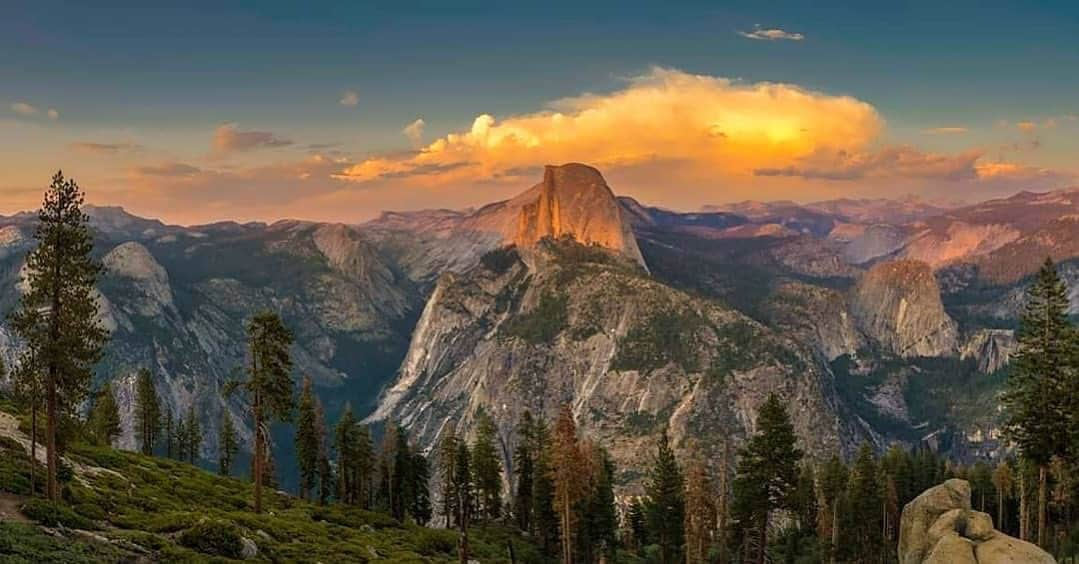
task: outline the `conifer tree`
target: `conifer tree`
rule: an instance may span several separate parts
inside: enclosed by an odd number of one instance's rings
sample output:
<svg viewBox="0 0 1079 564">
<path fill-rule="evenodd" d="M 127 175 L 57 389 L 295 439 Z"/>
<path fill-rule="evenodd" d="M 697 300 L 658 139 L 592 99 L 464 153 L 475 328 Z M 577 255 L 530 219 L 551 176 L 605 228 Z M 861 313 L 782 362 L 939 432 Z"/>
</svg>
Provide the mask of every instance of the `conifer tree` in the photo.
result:
<svg viewBox="0 0 1079 564">
<path fill-rule="evenodd" d="M 873 450 L 868 444 L 863 444 L 858 453 L 851 467 L 845 499 L 846 505 L 844 519 L 845 551 L 853 561 L 867 561 L 882 550 L 882 542 L 881 509 L 882 505 L 881 494 L 878 484 L 878 472 Z"/>
<path fill-rule="evenodd" d="M 189 464 L 196 464 L 200 455 L 203 438 L 201 427 L 196 410 L 196 406 L 193 402 L 189 407 L 185 425 L 186 431 L 186 444 L 188 460 Z"/>
<path fill-rule="evenodd" d="M 551 447 L 551 465 L 550 470 L 554 487 L 554 507 L 560 521 L 562 552 L 562 560 L 564 564 L 572 564 L 574 560 L 574 551 L 577 522 L 576 505 L 586 492 L 586 467 L 581 452 L 572 412 L 566 404 L 561 409 L 555 425 Z"/>
<path fill-rule="evenodd" d="M 355 494 L 354 475 L 352 471 L 355 445 L 356 422 L 350 405 L 346 405 L 339 419 L 334 432 L 334 448 L 336 452 L 338 473 L 337 478 L 337 497 L 341 502 L 349 504 L 357 503 Z"/>
<path fill-rule="evenodd" d="M 187 422 L 185 416 L 180 415 L 177 420 L 175 429 L 176 451 L 177 460 L 184 461 L 188 459 L 188 442 L 190 438 L 187 428 Z"/>
<path fill-rule="evenodd" d="M 162 421 L 161 405 L 157 394 L 152 375 L 148 369 L 139 369 L 136 380 L 135 420 L 141 452 L 146 455 L 153 455 Z"/>
<path fill-rule="evenodd" d="M 802 452 L 796 448 L 796 437 L 786 409 L 775 394 L 770 394 L 758 413 L 757 432 L 739 452 L 738 475 L 734 484 L 734 506 L 736 517 L 744 536 L 748 536 L 758 543 L 752 554 L 747 554 L 746 561 L 761 563 L 765 561 L 770 513 L 778 509 L 791 509 L 798 478 L 798 465 L 802 457 Z M 747 542 L 747 547 L 754 545 Z"/>
<path fill-rule="evenodd" d="M 49 500 L 58 501 L 60 494 L 57 479 L 60 458 L 58 439 L 61 417 L 74 411 L 86 396 L 92 376 L 92 370 L 99 358 L 108 334 L 98 321 L 94 286 L 101 267 L 90 258 L 93 242 L 88 216 L 81 210 L 85 195 L 74 180 L 65 180 L 61 171 L 57 172 L 46 191 L 38 215 L 39 222 L 34 237 L 38 243 L 26 258 L 26 290 L 21 297 L 18 308 L 11 316 L 12 328 L 34 355 L 34 364 L 41 369 L 46 418 L 46 440 L 47 462 L 46 493 Z"/>
<path fill-rule="evenodd" d="M 118 407 L 111 383 L 105 383 L 96 395 L 89 419 L 90 427 L 97 441 L 101 444 L 111 446 L 113 442 L 122 432 Z"/>
<path fill-rule="evenodd" d="M 838 456 L 832 456 L 823 466 L 819 475 L 819 490 L 821 502 L 821 510 L 818 514 L 818 536 L 827 548 L 824 552 L 828 553 L 830 562 L 835 562 L 840 529 L 841 515 L 841 509 L 848 479 L 848 470 Z"/>
<path fill-rule="evenodd" d="M 39 432 L 38 414 L 43 406 L 43 390 L 44 384 L 41 369 L 36 362 L 36 355 L 32 349 L 28 348 L 21 353 L 19 360 L 11 374 L 13 390 L 21 403 L 29 409 L 31 421 L 30 439 L 31 443 L 31 461 L 37 461 L 37 452 Z M 29 465 L 29 473 L 31 488 L 31 496 L 36 495 L 37 489 L 36 462 Z"/>
<path fill-rule="evenodd" d="M 711 534 L 715 530 L 717 510 L 714 495 L 714 488 L 706 466 L 701 460 L 694 460 L 687 469 L 685 498 L 686 511 L 685 516 L 685 526 L 686 564 L 702 564 L 707 563 L 711 547 Z"/>
<path fill-rule="evenodd" d="M 219 453 L 219 473 L 224 476 L 230 476 L 234 461 L 239 448 L 237 432 L 231 416 L 226 406 L 222 411 L 222 418 L 218 449 Z"/>
<path fill-rule="evenodd" d="M 1038 471 L 1037 516 L 1037 544 L 1046 549 L 1048 540 L 1048 470 L 1052 456 L 1068 454 L 1071 447 L 1072 428 L 1079 408 L 1079 379 L 1076 365 L 1076 338 L 1067 318 L 1068 301 L 1067 290 L 1051 259 L 1047 258 L 1027 294 L 1027 303 L 1020 320 L 1017 350 L 1011 358 L 1007 389 L 1003 397 L 1006 417 L 1005 432 L 1017 445 L 1022 455 L 1036 465 Z"/>
<path fill-rule="evenodd" d="M 532 450 L 534 445 L 534 422 L 530 412 L 525 410 L 517 426 L 517 445 L 513 453 L 515 486 L 513 498 L 513 510 L 517 525 L 523 532 L 534 533 L 532 525 L 535 454 Z"/>
<path fill-rule="evenodd" d="M 321 403 L 316 396 L 314 402 L 315 435 L 318 446 L 317 453 L 317 475 L 319 487 L 318 496 L 320 505 L 325 505 L 332 494 L 334 486 L 334 479 L 327 446 L 327 437 L 325 413 Z"/>
<path fill-rule="evenodd" d="M 442 503 L 442 512 L 445 518 L 445 528 L 452 528 L 456 523 L 456 516 L 458 512 L 458 506 L 456 480 L 456 474 L 458 447 L 458 440 L 454 427 L 451 423 L 444 430 L 438 445 L 438 461 L 440 492 Z"/>
<path fill-rule="evenodd" d="M 657 449 L 645 487 L 647 501 L 645 506 L 649 525 L 649 537 L 660 546 L 661 562 L 668 564 L 680 560 L 680 553 L 684 540 L 685 498 L 684 500 L 684 478 L 670 446 L 666 430 L 658 438 Z"/>
<path fill-rule="evenodd" d="M 299 493 L 301 499 L 308 499 L 316 484 L 318 469 L 319 454 L 321 449 L 317 429 L 315 400 L 312 389 L 312 383 L 309 376 L 304 376 L 298 410 L 295 440 L 296 444 L 296 456 L 299 475 Z"/>
<path fill-rule="evenodd" d="M 578 537 L 578 560 L 582 562 L 591 562 L 614 559 L 617 543 L 618 521 L 614 492 L 614 463 L 608 451 L 597 445 L 582 440 L 584 455 L 588 458 L 587 467 L 587 476 L 588 490 L 585 497 L 579 504 L 580 533 Z"/>
<path fill-rule="evenodd" d="M 357 425 L 354 435 L 351 449 L 352 453 L 351 467 L 354 503 L 365 509 L 373 508 L 375 460 L 374 447 L 369 427 L 362 425 Z"/>
<path fill-rule="evenodd" d="M 799 529 L 812 529 L 817 523 L 819 507 L 817 503 L 816 488 L 816 477 L 814 468 L 811 463 L 801 464 L 796 488 L 792 495 L 792 508 L 798 520 Z"/>
<path fill-rule="evenodd" d="M 166 448 L 166 457 L 172 459 L 178 448 L 176 432 L 177 431 L 172 410 L 169 407 L 165 412 L 165 420 L 164 425 Z"/>
<path fill-rule="evenodd" d="M 628 523 L 629 535 L 634 553 L 640 554 L 648 543 L 647 530 L 647 519 L 644 505 L 640 498 L 635 498 L 631 503 L 628 513 Z"/>
<path fill-rule="evenodd" d="M 541 545 L 547 554 L 554 554 L 560 539 L 560 520 L 556 510 L 555 497 L 556 490 L 552 465 L 553 454 L 549 429 L 546 422 L 541 419 L 534 419 L 531 450 L 535 453 L 535 462 L 532 500 L 533 506 L 533 525 Z"/>
<path fill-rule="evenodd" d="M 500 517 L 501 507 L 502 465 L 495 444 L 497 432 L 493 420 L 485 411 L 480 411 L 477 415 L 476 433 L 471 450 L 472 458 L 471 464 L 474 477 L 473 482 L 477 499 L 478 513 L 483 519 L 496 520 Z"/>
<path fill-rule="evenodd" d="M 429 484 L 430 480 L 430 471 L 428 461 L 420 452 L 412 454 L 411 469 L 411 475 L 414 485 L 414 490 L 411 497 L 411 503 L 408 511 L 418 525 L 425 526 L 430 522 L 432 515 Z"/>
<path fill-rule="evenodd" d="M 998 529 L 1003 531 L 1006 530 L 1006 509 L 1007 503 L 1012 497 L 1012 493 L 1015 486 L 1010 464 L 1006 461 L 1002 461 L 993 472 L 992 479 L 997 498 L 997 517 L 996 524 Z"/>
<path fill-rule="evenodd" d="M 284 422 L 290 420 L 294 402 L 291 376 L 292 364 L 290 349 L 293 342 L 293 335 L 276 313 L 265 311 L 255 315 L 247 325 L 248 347 L 248 364 L 245 379 L 230 382 L 226 392 L 242 391 L 252 415 L 252 425 L 254 432 L 253 474 L 255 482 L 254 493 L 254 512 L 262 513 L 262 493 L 265 477 L 274 474 L 265 468 L 272 457 L 269 441 L 269 423 L 275 420 Z"/>
<path fill-rule="evenodd" d="M 470 466 L 471 455 L 467 443 L 463 440 L 458 440 L 454 468 L 454 484 L 457 504 L 455 520 L 459 531 L 459 558 L 462 563 L 468 563 L 470 553 L 468 535 L 469 526 L 474 510 L 474 503 L 472 483 L 472 472 Z"/>
</svg>

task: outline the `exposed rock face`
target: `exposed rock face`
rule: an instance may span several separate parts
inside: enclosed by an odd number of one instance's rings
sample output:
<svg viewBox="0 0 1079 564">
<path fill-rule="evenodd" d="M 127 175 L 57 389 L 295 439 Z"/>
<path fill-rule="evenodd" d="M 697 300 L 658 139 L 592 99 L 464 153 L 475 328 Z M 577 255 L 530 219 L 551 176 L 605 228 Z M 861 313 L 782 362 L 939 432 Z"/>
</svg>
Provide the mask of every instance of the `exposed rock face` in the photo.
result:
<svg viewBox="0 0 1079 564">
<path fill-rule="evenodd" d="M 450 422 L 467 435 L 477 412 L 482 409 L 493 416 L 504 440 L 504 462 L 512 468 L 513 429 L 524 409 L 551 419 L 563 403 L 571 405 L 584 434 L 609 448 L 620 468 L 641 468 L 654 448 L 655 433 L 667 426 L 676 449 L 696 446 L 713 455 L 727 440 L 739 441 L 754 430 L 756 411 L 771 391 L 780 395 L 788 406 L 804 449 L 816 455 L 851 451 L 864 432 L 840 413 L 830 375 L 822 371 L 809 350 L 730 309 L 667 287 L 646 276 L 634 262 L 571 241 L 546 239 L 536 246 L 538 268 L 527 267 L 512 248 L 490 254 L 478 267 L 463 274 L 442 276 L 424 311 L 398 378 L 385 394 L 372 420 L 390 419 L 407 426 L 421 447 L 432 447 Z"/>
<path fill-rule="evenodd" d="M 132 283 L 132 287 L 138 291 L 138 295 L 129 296 L 119 307 L 146 316 L 160 315 L 167 308 L 173 307 L 173 298 L 167 271 L 156 260 L 142 244 L 132 241 L 117 246 L 103 258 L 102 263 L 108 273 L 115 277 L 129 279 Z"/>
<path fill-rule="evenodd" d="M 995 530 L 990 515 L 971 510 L 969 483 L 964 480 L 953 479 L 927 490 L 905 506 L 901 516 L 898 556 L 900 564 L 1001 564 L 1010 563 L 1051 564 L 1056 562 L 1053 557 L 1035 545 L 1009 536 Z"/>
<path fill-rule="evenodd" d="M 1018 345 L 1015 336 L 1014 331 L 1001 329 L 982 329 L 973 333 L 963 345 L 961 349 L 961 359 L 972 358 L 976 360 L 980 372 L 987 374 L 993 373 L 1007 364 L 1012 353 L 1014 353 Z"/>
<path fill-rule="evenodd" d="M 917 261 L 902 260 L 877 264 L 859 280 L 854 290 L 852 301 L 853 311 L 862 329 L 886 349 L 902 357 L 931 356 L 943 356 L 952 354 L 956 351 L 957 331 L 956 324 L 945 312 L 936 280 L 928 264 Z"/>
<path fill-rule="evenodd" d="M 585 245 L 596 245 L 620 253 L 644 266 L 644 262 L 629 223 L 623 218 L 621 207 L 598 170 L 586 165 L 572 163 L 567 165 L 545 167 L 543 181 L 531 190 L 536 192 L 535 200 L 521 207 L 517 230 L 512 242 L 520 249 L 530 248 L 543 238 L 557 239 L 568 236 Z"/>
<path fill-rule="evenodd" d="M 849 312 L 846 295 L 836 290 L 798 282 L 790 282 L 780 285 L 764 308 L 769 320 L 779 328 L 792 332 L 800 342 L 814 345 L 824 359 L 830 361 L 846 354 L 853 354 L 866 343 Z"/>
</svg>

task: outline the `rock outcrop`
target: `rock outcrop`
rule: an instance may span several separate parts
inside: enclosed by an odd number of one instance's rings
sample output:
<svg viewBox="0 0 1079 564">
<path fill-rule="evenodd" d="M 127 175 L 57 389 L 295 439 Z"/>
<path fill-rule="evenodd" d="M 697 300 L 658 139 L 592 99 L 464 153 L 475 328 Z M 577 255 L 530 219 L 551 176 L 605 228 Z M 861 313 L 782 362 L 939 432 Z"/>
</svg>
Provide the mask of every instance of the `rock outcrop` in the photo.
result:
<svg viewBox="0 0 1079 564">
<path fill-rule="evenodd" d="M 898 564 L 1052 564 L 1056 562 L 1053 557 L 1035 545 L 1009 536 L 994 529 L 992 519 L 988 514 L 971 510 L 971 485 L 965 480 L 953 479 L 927 490 L 905 506 L 902 512 L 898 550 Z"/>
<path fill-rule="evenodd" d="M 408 354 L 395 383 L 387 390 L 372 420 L 391 420 L 406 426 L 421 449 L 433 446 L 450 423 L 467 436 L 480 410 L 491 415 L 505 440 L 504 463 L 512 469 L 513 430 L 524 410 L 551 419 L 562 405 L 570 405 L 584 434 L 607 447 L 620 468 L 644 468 L 658 431 L 666 427 L 677 450 L 695 448 L 706 455 L 716 455 L 727 440 L 733 446 L 755 430 L 756 411 L 770 393 L 777 393 L 791 409 L 792 421 L 806 451 L 820 456 L 850 451 L 867 436 L 839 404 L 831 376 L 822 369 L 811 350 L 729 308 L 666 286 L 645 275 L 634 261 L 572 241 L 544 239 L 536 246 L 538 268 L 526 266 L 514 248 L 488 254 L 475 270 L 442 276 L 417 326 Z M 626 487 L 638 486 L 637 478 L 626 478 Z"/>
<path fill-rule="evenodd" d="M 908 260 L 879 263 L 864 274 L 855 287 L 852 300 L 852 310 L 863 331 L 887 350 L 901 357 L 934 357 L 954 354 L 957 347 L 957 326 L 944 310 L 939 287 L 932 271 L 926 263 Z"/>
<path fill-rule="evenodd" d="M 531 190 L 536 192 L 535 200 L 520 208 L 517 231 L 512 242 L 520 249 L 528 249 L 544 238 L 570 237 L 584 245 L 594 245 L 615 251 L 645 266 L 630 224 L 623 216 L 621 207 L 599 171 L 584 164 L 571 163 L 560 166 L 545 166 L 543 181 Z"/>
<path fill-rule="evenodd" d="M 990 374 L 998 370 L 1008 363 L 1010 357 L 1017 348 L 1017 341 L 1013 330 L 999 329 L 981 329 L 973 333 L 962 346 L 960 352 L 962 359 L 974 359 L 980 372 Z"/>
</svg>

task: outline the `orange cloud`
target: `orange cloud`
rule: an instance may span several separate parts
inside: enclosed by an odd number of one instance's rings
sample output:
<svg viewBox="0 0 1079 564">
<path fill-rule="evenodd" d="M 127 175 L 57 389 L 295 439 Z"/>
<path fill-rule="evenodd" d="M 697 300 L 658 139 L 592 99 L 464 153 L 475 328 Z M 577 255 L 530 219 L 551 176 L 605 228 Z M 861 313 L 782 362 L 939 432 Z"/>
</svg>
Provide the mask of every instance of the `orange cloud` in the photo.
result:
<svg viewBox="0 0 1079 564">
<path fill-rule="evenodd" d="M 976 163 L 983 154 L 982 150 L 970 150 L 954 155 L 927 153 L 910 146 L 889 146 L 875 152 L 826 154 L 815 155 L 797 164 L 778 168 L 762 168 L 755 171 L 757 176 L 791 176 L 812 179 L 839 180 L 854 180 L 866 178 L 903 178 L 953 180 L 969 179 L 977 177 Z"/>
<path fill-rule="evenodd" d="M 936 127 L 923 130 L 923 133 L 930 134 L 962 134 L 968 131 L 967 127 L 953 126 L 947 126 L 945 127 Z"/>
<path fill-rule="evenodd" d="M 220 125 L 214 132 L 213 145 L 214 151 L 220 154 L 238 151 L 245 151 L 260 148 L 267 148 L 287 146 L 294 143 L 290 140 L 282 138 L 269 131 L 244 131 L 239 129 L 237 124 L 233 123 Z"/>
<path fill-rule="evenodd" d="M 871 105 L 848 96 L 836 96 L 779 83 L 747 83 L 656 67 L 650 73 L 630 80 L 625 88 L 602 96 L 590 94 L 556 101 L 548 110 L 498 119 L 486 113 L 475 118 L 469 130 L 447 134 L 412 154 L 375 156 L 340 171 L 336 178 L 358 182 L 405 176 L 423 177 L 438 182 L 463 181 L 503 177 L 544 164 L 574 161 L 587 162 L 604 170 L 662 160 L 704 174 L 751 175 L 755 169 L 788 165 L 795 160 L 818 153 L 859 150 L 872 141 L 883 128 L 883 121 Z"/>
</svg>

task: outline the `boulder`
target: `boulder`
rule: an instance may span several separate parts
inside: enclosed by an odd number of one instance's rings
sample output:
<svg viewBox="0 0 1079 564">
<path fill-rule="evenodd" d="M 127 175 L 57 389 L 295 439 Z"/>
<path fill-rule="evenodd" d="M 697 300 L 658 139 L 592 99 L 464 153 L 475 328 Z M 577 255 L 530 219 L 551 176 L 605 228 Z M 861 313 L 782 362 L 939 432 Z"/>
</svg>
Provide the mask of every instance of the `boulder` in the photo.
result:
<svg viewBox="0 0 1079 564">
<path fill-rule="evenodd" d="M 901 518 L 898 554 L 900 564 L 1017 564 L 1022 563 L 1045 564 L 1056 563 L 1053 557 L 1035 545 L 1009 536 L 994 529 L 992 519 L 988 514 L 971 510 L 969 482 L 953 479 L 927 490 L 904 507 Z"/>
</svg>

